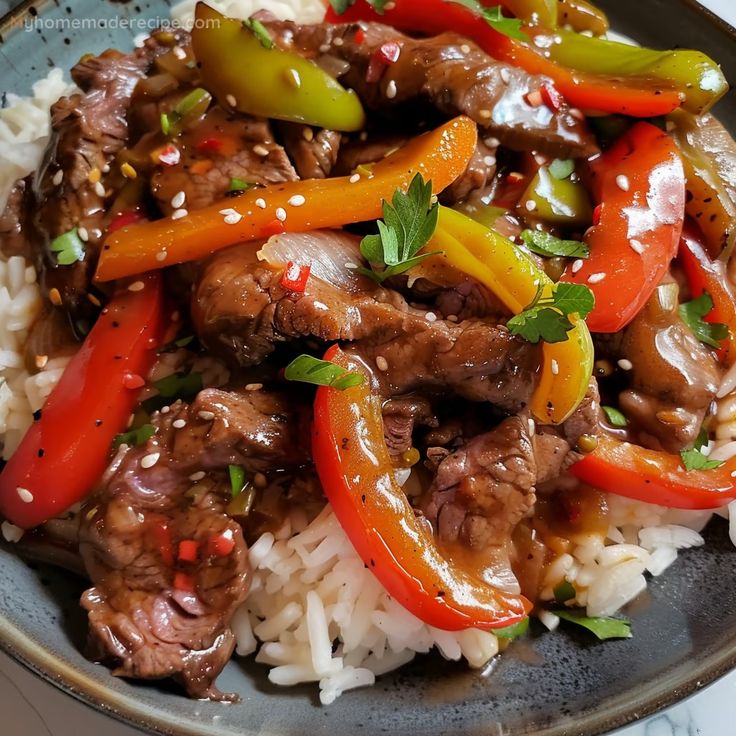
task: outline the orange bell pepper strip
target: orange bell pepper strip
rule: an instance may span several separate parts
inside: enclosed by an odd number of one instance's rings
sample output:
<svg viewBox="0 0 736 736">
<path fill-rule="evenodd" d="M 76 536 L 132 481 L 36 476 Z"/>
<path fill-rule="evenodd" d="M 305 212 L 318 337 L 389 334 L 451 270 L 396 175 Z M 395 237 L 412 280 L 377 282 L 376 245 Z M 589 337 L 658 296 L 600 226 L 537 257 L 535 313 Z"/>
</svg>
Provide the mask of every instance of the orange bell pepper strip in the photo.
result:
<svg viewBox="0 0 736 736">
<path fill-rule="evenodd" d="M 492 629 L 512 625 L 526 618 L 532 605 L 525 598 L 500 591 L 441 553 L 429 526 L 418 519 L 403 490 L 395 480 L 394 470 L 384 438 L 380 396 L 371 391 L 368 375 L 362 384 L 345 390 L 323 387 L 318 389 L 314 407 L 313 456 L 324 491 L 341 525 L 360 557 L 392 597 L 425 623 L 450 632 L 470 628 Z M 365 372 L 359 362 L 333 346 L 324 357 L 347 370 Z"/>
<path fill-rule="evenodd" d="M 571 467 L 570 472 L 582 481 L 605 491 L 635 499 L 672 508 L 693 509 L 714 509 L 725 505 L 736 498 L 736 458 L 731 459 L 717 469 L 686 471 L 678 455 L 652 450 L 621 441 L 602 435 L 596 451 Z"/>
<path fill-rule="evenodd" d="M 109 236 L 103 245 L 95 279 L 102 282 L 203 258 L 229 245 L 261 239 L 280 232 L 302 232 L 325 228 L 336 228 L 353 223 L 381 218 L 383 200 L 389 201 L 397 188 L 406 188 L 417 173 L 432 181 L 434 193 L 441 192 L 465 171 L 474 152 L 477 140 L 476 124 L 465 116 L 460 116 L 416 138 L 375 166 L 371 175 L 356 180 L 356 176 L 291 182 L 254 189 L 193 212 L 178 220 L 167 218 L 122 229 Z"/>
<path fill-rule="evenodd" d="M 537 51 L 531 46 L 495 31 L 487 22 L 463 5 L 443 0 L 396 0 L 380 14 L 364 0 L 358 1 L 340 15 L 329 6 L 325 20 L 334 23 L 364 21 L 373 21 L 392 26 L 402 31 L 435 35 L 448 31 L 454 31 L 472 40 L 491 56 L 521 68 L 532 74 L 545 75 L 553 81 L 556 89 L 573 106 L 585 111 L 623 114 L 636 117 L 650 117 L 668 114 L 682 105 L 681 91 L 662 83 L 650 84 L 640 79 L 627 81 L 616 77 L 588 73 L 570 69 L 545 57 L 542 50 Z"/>
</svg>

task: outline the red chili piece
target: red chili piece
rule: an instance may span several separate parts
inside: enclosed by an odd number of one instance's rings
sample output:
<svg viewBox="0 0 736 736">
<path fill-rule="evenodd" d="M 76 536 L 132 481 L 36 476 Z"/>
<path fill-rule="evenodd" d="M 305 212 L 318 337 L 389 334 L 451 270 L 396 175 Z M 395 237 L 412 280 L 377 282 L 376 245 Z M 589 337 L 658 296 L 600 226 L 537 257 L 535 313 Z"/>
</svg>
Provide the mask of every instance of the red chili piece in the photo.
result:
<svg viewBox="0 0 736 736">
<path fill-rule="evenodd" d="M 107 232 L 108 235 L 129 225 L 134 224 L 143 219 L 142 215 L 137 210 L 125 210 L 114 215 L 108 227 Z"/>
<path fill-rule="evenodd" d="M 302 266 L 291 261 L 289 261 L 286 269 L 281 278 L 281 286 L 290 291 L 303 294 L 305 292 L 307 283 L 311 270 L 311 265 Z"/>
<path fill-rule="evenodd" d="M 379 81 L 387 67 L 397 62 L 400 56 L 401 50 L 401 45 L 397 42 L 386 42 L 373 53 L 370 59 L 366 75 L 366 81 L 369 83 L 374 83 Z"/>
<path fill-rule="evenodd" d="M 223 146 L 223 140 L 216 138 L 206 138 L 197 144 L 196 148 L 198 152 L 204 154 L 219 153 Z"/>
<path fill-rule="evenodd" d="M 169 144 L 160 151 L 158 158 L 161 163 L 166 166 L 175 166 L 181 161 L 181 153 L 177 147 L 172 144 Z"/>
<path fill-rule="evenodd" d="M 540 91 L 544 104 L 553 111 L 559 111 L 562 107 L 564 103 L 564 99 L 554 86 L 550 84 L 544 84 Z"/>
<path fill-rule="evenodd" d="M 197 560 L 199 548 L 199 543 L 194 540 L 184 540 L 179 543 L 178 554 L 178 559 L 183 562 L 196 562 Z"/>
<path fill-rule="evenodd" d="M 211 556 L 220 557 L 224 557 L 230 554 L 233 550 L 235 546 L 235 541 L 232 535 L 232 531 L 227 531 L 210 538 L 208 547 L 208 551 Z"/>
<path fill-rule="evenodd" d="M 173 584 L 175 589 L 190 593 L 195 593 L 196 585 L 194 578 L 190 575 L 180 572 L 175 572 Z"/>
</svg>

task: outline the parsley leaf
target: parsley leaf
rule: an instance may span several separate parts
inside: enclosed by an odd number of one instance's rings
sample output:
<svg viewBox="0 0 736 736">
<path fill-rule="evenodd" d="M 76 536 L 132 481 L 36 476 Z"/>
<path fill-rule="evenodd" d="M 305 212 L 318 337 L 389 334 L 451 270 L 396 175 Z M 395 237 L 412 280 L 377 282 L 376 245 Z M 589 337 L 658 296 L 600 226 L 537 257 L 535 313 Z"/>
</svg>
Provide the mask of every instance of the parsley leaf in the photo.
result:
<svg viewBox="0 0 736 736">
<path fill-rule="evenodd" d="M 562 619 L 585 628 L 592 632 L 598 639 L 603 640 L 615 638 L 631 638 L 631 625 L 630 620 L 607 617 L 587 617 L 582 611 L 566 610 L 554 610 L 553 613 Z"/>
<path fill-rule="evenodd" d="M 619 410 L 613 407 L 607 406 L 601 406 L 608 422 L 615 427 L 623 427 L 627 426 L 628 422 L 624 414 Z"/>
<path fill-rule="evenodd" d="M 703 426 L 699 432 L 694 443 L 694 450 L 700 450 L 708 445 L 709 440 L 708 433 Z"/>
<path fill-rule="evenodd" d="M 496 637 L 504 639 L 515 639 L 521 636 L 527 632 L 529 628 L 529 619 L 528 617 L 514 624 L 504 627 L 493 629 L 492 632 Z"/>
<path fill-rule="evenodd" d="M 380 271 L 362 268 L 356 270 L 381 284 L 387 278 L 404 272 L 436 252 L 418 255 L 418 251 L 430 240 L 437 226 L 439 207 L 437 203 L 432 204 L 432 183 L 424 181 L 421 175 L 417 174 L 412 181 L 406 193 L 397 189 L 390 203 L 383 201 L 383 221 L 378 221 L 379 234 L 366 236 L 361 242 L 360 248 L 362 254 L 371 265 L 384 265 L 384 269 Z"/>
<path fill-rule="evenodd" d="M 491 8 L 483 7 L 478 0 L 444 0 L 450 2 L 464 6 L 482 18 L 496 31 L 511 38 L 524 41 L 529 41 L 528 35 L 521 30 L 523 21 L 519 19 L 505 17 L 502 12 L 502 8 L 500 5 Z"/>
<path fill-rule="evenodd" d="M 262 22 L 254 18 L 250 18 L 242 21 L 243 26 L 254 34 L 264 48 L 271 49 L 275 46 L 274 42 L 269 32 Z"/>
<path fill-rule="evenodd" d="M 365 379 L 364 374 L 348 371 L 329 361 L 320 360 L 309 355 L 303 354 L 294 359 L 286 368 L 284 375 L 287 380 L 308 383 L 323 386 L 328 386 L 340 390 L 344 390 L 362 384 Z"/>
<path fill-rule="evenodd" d="M 235 498 L 242 493 L 246 485 L 245 478 L 245 470 L 242 466 L 230 464 L 228 468 L 232 497 Z"/>
<path fill-rule="evenodd" d="M 548 165 L 548 170 L 553 177 L 558 180 L 564 180 L 570 177 L 575 170 L 575 162 L 571 159 L 561 160 L 563 159 L 555 159 Z"/>
<path fill-rule="evenodd" d="M 85 246 L 78 233 L 78 229 L 75 228 L 55 238 L 49 245 L 50 251 L 56 254 L 56 258 L 59 265 L 71 265 L 76 262 L 80 262 L 84 260 L 85 254 Z"/>
<path fill-rule="evenodd" d="M 188 374 L 180 372 L 165 377 L 153 383 L 153 387 L 157 389 L 159 393 L 142 402 L 143 409 L 150 414 L 179 399 L 187 401 L 192 399 L 203 389 L 202 377 L 200 373 L 193 372 Z"/>
<path fill-rule="evenodd" d="M 116 435 L 113 440 L 113 450 L 124 444 L 132 447 L 142 445 L 152 436 L 154 435 L 156 430 L 152 424 L 145 424 L 140 427 L 121 434 Z"/>
<path fill-rule="evenodd" d="M 590 253 L 587 244 L 579 241 L 561 239 L 547 232 L 527 229 L 521 232 L 521 237 L 526 246 L 534 253 L 547 257 L 556 256 L 576 258 L 588 258 Z"/>
<path fill-rule="evenodd" d="M 687 471 L 702 470 L 711 470 L 721 467 L 724 463 L 723 461 L 711 460 L 698 449 L 693 449 L 681 451 L 680 455 L 684 466 Z"/>
<path fill-rule="evenodd" d="M 690 328 L 696 337 L 703 343 L 718 349 L 722 340 L 728 337 L 729 329 L 725 324 L 705 322 L 703 318 L 709 314 L 713 308 L 713 302 L 711 297 L 707 292 L 703 292 L 697 299 L 681 304 L 679 308 L 680 317 Z"/>
<path fill-rule="evenodd" d="M 554 588 L 553 592 L 555 599 L 558 603 L 562 604 L 576 597 L 576 591 L 573 585 L 568 580 L 563 580 L 559 585 Z"/>
</svg>

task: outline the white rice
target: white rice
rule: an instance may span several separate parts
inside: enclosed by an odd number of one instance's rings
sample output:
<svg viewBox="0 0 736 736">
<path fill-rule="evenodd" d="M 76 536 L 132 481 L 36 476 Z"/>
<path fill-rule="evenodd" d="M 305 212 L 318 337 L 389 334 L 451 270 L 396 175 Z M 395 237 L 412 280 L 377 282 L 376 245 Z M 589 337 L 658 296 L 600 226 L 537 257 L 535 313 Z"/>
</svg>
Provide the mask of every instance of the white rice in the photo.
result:
<svg viewBox="0 0 736 736">
<path fill-rule="evenodd" d="M 270 667 L 269 678 L 275 684 L 287 686 L 303 682 L 318 682 L 321 702 L 328 705 L 349 689 L 373 684 L 375 678 L 434 648 L 453 661 L 464 657 L 472 667 L 481 667 L 499 652 L 499 641 L 492 633 L 475 630 L 448 632 L 425 625 L 391 598 L 356 554 L 328 505 L 310 522 L 303 510 L 295 510 L 278 534 L 264 533 L 248 552 L 255 575 L 249 596 L 233 620 L 240 656 L 256 655 L 256 660 Z M 610 526 L 605 534 L 582 535 L 574 540 L 571 550 L 551 561 L 545 572 L 542 600 L 554 600 L 554 589 L 565 579 L 573 584 L 577 594 L 572 602 L 596 616 L 613 614 L 646 588 L 646 575 L 659 576 L 676 560 L 679 550 L 704 544 L 700 533 L 713 513 L 680 511 L 609 495 Z M 22 258 L 0 259 L 0 439 L 5 457 L 9 456 L 62 373 L 65 359 L 51 360 L 41 371 L 31 374 L 24 368 L 23 347 L 29 329 L 40 310 L 41 300 L 34 269 Z M 55 70 L 34 86 L 31 99 L 8 95 L 9 108 L 0 111 L 0 207 L 4 205 L 13 182 L 37 168 L 48 134 L 48 107 L 69 89 L 60 70 Z M 258 9 L 266 8 L 283 18 L 318 22 L 324 11 L 322 0 L 210 0 L 211 4 L 230 16 L 245 18 Z M 717 413 L 716 442 L 710 455 L 726 458 L 736 447 L 736 372 L 731 372 L 724 382 Z M 156 378 L 185 366 L 203 373 L 205 385 L 223 385 L 228 379 L 225 367 L 207 358 L 192 366 L 185 350 L 163 356 L 153 371 Z M 191 21 L 195 0 L 186 0 L 174 8 L 171 15 L 179 22 Z M 551 632 L 560 624 L 559 616 L 542 610 L 538 618 Z M 736 505 L 734 501 L 723 513 L 730 518 L 730 536 L 736 545 Z M 22 532 L 5 521 L 0 531 L 8 541 L 18 541 Z"/>
</svg>

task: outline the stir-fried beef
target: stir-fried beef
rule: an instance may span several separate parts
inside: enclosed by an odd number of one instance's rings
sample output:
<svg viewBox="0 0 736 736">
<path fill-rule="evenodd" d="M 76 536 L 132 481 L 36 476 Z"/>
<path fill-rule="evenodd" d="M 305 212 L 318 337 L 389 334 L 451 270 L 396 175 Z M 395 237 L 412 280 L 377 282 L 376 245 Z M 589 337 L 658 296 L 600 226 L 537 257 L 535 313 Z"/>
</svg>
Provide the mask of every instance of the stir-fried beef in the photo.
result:
<svg viewBox="0 0 736 736">
<path fill-rule="evenodd" d="M 30 257 L 32 253 L 31 241 L 32 235 L 28 220 L 30 209 L 29 185 L 27 180 L 18 180 L 11 191 L 5 210 L 0 213 L 0 253 L 6 256 L 22 255 Z"/>
<path fill-rule="evenodd" d="M 676 296 L 677 286 L 673 283 L 658 287 L 642 311 L 624 331 L 617 356 L 631 361 L 633 367 L 628 373 L 630 380 L 629 388 L 619 395 L 620 407 L 635 428 L 639 428 L 639 441 L 648 446 L 674 453 L 693 445 L 701 426 L 705 414 L 716 395 L 722 374 L 713 351 L 699 341 L 680 318 Z"/>
<path fill-rule="evenodd" d="M 513 412 L 525 406 L 533 389 L 538 361 L 538 348 L 513 336 L 503 327 L 484 320 L 469 320 L 458 324 L 438 319 L 434 313 L 411 307 L 398 292 L 380 287 L 346 269 L 345 243 L 357 249 L 357 241 L 347 234 L 324 232 L 284 237 L 295 243 L 316 240 L 322 243 L 323 261 L 312 261 L 313 270 L 304 295 L 293 295 L 280 285 L 283 269 L 258 262 L 251 246 L 232 248 L 213 257 L 204 268 L 194 295 L 193 318 L 200 337 L 210 347 L 245 365 L 258 364 L 273 351 L 276 343 L 292 338 L 315 338 L 324 342 L 342 341 L 355 343 L 355 352 L 372 367 L 378 365 L 386 395 L 402 395 L 420 389 L 450 389 L 470 400 L 489 401 Z M 327 262 L 333 249 L 341 255 L 331 266 L 341 272 L 342 289 L 319 276 L 329 277 Z"/>
<path fill-rule="evenodd" d="M 209 389 L 202 392 L 190 407 L 178 402 L 166 413 L 153 416 L 156 433 L 144 447 L 121 448 L 98 491 L 86 503 L 81 516 L 81 555 L 94 586 L 84 594 L 82 603 L 89 612 L 91 639 L 99 659 L 115 661 L 115 674 L 146 679 L 175 677 L 193 697 L 224 698 L 212 685 L 232 653 L 235 641 L 228 622 L 248 591 L 250 575 L 241 527 L 224 513 L 231 494 L 226 472 L 229 464 L 242 465 L 249 473 L 294 467 L 307 461 L 299 403 L 282 394 L 261 391 L 241 392 Z M 180 542 L 194 542 L 197 551 L 192 560 L 181 559 Z"/>
<path fill-rule="evenodd" d="M 316 130 L 309 126 L 295 123 L 280 123 L 279 129 L 283 138 L 284 146 L 292 161 L 301 179 L 320 179 L 329 177 L 336 163 L 340 149 L 342 136 L 339 132 L 323 129 Z"/>
<path fill-rule="evenodd" d="M 378 131 L 368 136 L 363 134 L 360 139 L 348 141 L 341 146 L 335 167 L 334 174 L 340 176 L 348 175 L 354 171 L 357 167 L 378 162 L 402 146 L 409 140 L 409 136 L 399 133 L 382 131 Z"/>
<path fill-rule="evenodd" d="M 267 24 L 283 47 L 289 47 L 310 56 L 318 55 L 323 49 L 351 64 L 340 80 L 356 90 L 369 109 L 398 114 L 423 102 L 448 115 L 465 114 L 508 147 L 523 150 L 536 150 L 560 157 L 583 157 L 597 153 L 597 146 L 580 115 L 574 114 L 564 102 L 558 111 L 543 105 L 542 88 L 551 81 L 544 77 L 531 75 L 515 67 L 494 60 L 470 41 L 454 33 L 447 33 L 432 38 L 412 39 L 387 26 L 375 23 L 301 26 L 287 21 Z M 386 66 L 378 79 L 368 72 L 372 57 L 387 42 L 397 43 L 400 48 L 399 60 Z"/>
<path fill-rule="evenodd" d="M 427 399 L 420 396 L 407 396 L 387 400 L 383 405 L 382 410 L 384 426 L 384 436 L 390 453 L 395 456 L 405 453 L 413 446 L 413 435 L 415 427 L 420 425 L 433 427 L 437 425 L 437 420 L 433 413 L 430 403 Z"/>
<path fill-rule="evenodd" d="M 443 192 L 440 197 L 443 203 L 450 204 L 465 200 L 472 192 L 484 189 L 493 178 L 496 171 L 496 147 L 490 147 L 484 140 L 479 139 L 474 153 L 465 172 Z"/>
<path fill-rule="evenodd" d="M 269 121 L 240 115 L 234 116 L 217 106 L 209 110 L 201 123 L 181 136 L 178 142 L 182 160 L 175 166 L 159 166 L 152 176 L 151 187 L 161 209 L 165 214 L 169 214 L 182 205 L 188 210 L 200 209 L 222 199 L 229 190 L 234 179 L 253 185 L 265 185 L 294 180 L 298 177 L 282 146 L 275 142 Z M 183 204 L 177 204 L 175 199 L 180 192 L 184 192 Z"/>
</svg>

